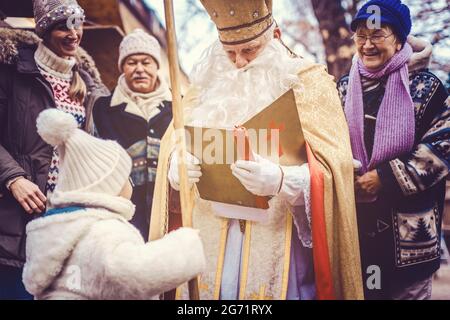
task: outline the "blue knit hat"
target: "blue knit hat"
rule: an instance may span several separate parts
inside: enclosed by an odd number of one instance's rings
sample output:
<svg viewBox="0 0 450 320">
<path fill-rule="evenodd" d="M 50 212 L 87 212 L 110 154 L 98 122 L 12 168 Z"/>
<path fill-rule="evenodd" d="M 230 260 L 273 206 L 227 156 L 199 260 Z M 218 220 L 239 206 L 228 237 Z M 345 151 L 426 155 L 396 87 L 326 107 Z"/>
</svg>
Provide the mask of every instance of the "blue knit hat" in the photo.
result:
<svg viewBox="0 0 450 320">
<path fill-rule="evenodd" d="M 394 32 L 402 43 L 403 45 L 411 30 L 412 24 L 409 8 L 399 0 L 371 0 L 366 3 L 363 6 L 358 12 L 351 23 L 351 30 L 355 32 L 359 22 L 364 21 L 373 16 L 373 11 L 366 12 L 369 6 L 379 6 L 381 13 L 381 23 L 385 23 L 392 27 Z"/>
</svg>

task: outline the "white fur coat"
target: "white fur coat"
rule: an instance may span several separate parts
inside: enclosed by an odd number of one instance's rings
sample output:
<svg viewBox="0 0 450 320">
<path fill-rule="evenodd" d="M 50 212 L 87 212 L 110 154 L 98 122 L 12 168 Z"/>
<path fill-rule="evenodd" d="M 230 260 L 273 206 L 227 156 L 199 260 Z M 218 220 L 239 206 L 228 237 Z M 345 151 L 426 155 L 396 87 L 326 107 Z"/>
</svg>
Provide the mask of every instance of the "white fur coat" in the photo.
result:
<svg viewBox="0 0 450 320">
<path fill-rule="evenodd" d="M 27 227 L 27 257 L 23 275 L 23 279 L 26 289 L 38 299 L 157 299 L 159 294 L 186 282 L 203 271 L 205 267 L 203 247 L 197 231 L 185 228 L 173 232 L 159 240 L 145 243 L 141 235 L 128 221 L 134 213 L 134 205 L 124 198 L 82 193 L 66 192 L 53 194 L 51 201 L 53 207 L 81 206 L 89 208 L 84 210 L 47 216 L 30 222 Z"/>
</svg>

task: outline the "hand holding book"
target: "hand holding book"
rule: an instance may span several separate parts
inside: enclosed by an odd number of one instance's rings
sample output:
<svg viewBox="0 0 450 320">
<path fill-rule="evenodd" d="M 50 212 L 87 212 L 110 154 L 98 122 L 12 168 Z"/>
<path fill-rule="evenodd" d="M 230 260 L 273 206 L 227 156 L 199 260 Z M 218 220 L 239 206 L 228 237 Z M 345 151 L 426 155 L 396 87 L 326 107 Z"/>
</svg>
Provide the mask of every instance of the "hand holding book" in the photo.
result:
<svg viewBox="0 0 450 320">
<path fill-rule="evenodd" d="M 187 156 L 186 163 L 189 183 L 191 188 L 194 183 L 200 182 L 198 181 L 202 175 L 200 164 L 200 160 L 188 152 L 186 154 Z M 170 160 L 169 170 L 168 175 L 168 179 L 171 186 L 174 190 L 179 191 L 180 189 L 179 185 L 180 179 L 178 169 L 178 165 L 179 159 L 176 151 L 173 151 Z"/>
<path fill-rule="evenodd" d="M 231 165 L 232 174 L 241 182 L 248 191 L 255 195 L 262 196 L 272 196 L 277 195 L 281 187 L 283 173 L 280 166 L 268 160 L 263 158 L 257 154 L 253 153 L 254 157 L 254 161 L 239 160 Z"/>
<path fill-rule="evenodd" d="M 200 198 L 215 202 L 252 208 L 268 208 L 268 197 L 278 194 L 281 186 L 284 174 L 280 166 L 298 166 L 307 162 L 304 137 L 294 93 L 291 89 L 244 123 L 237 127 L 228 129 L 186 126 L 187 147 L 188 151 L 199 159 L 202 175 L 197 184 Z M 244 133 L 245 139 L 236 139 L 240 133 Z"/>
</svg>

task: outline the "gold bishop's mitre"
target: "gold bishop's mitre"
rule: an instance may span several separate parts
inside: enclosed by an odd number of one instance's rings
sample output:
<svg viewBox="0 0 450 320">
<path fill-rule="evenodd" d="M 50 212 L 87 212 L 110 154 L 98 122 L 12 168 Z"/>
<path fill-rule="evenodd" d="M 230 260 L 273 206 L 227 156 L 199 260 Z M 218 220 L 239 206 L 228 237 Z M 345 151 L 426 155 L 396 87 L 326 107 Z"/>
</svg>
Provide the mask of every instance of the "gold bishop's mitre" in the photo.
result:
<svg viewBox="0 0 450 320">
<path fill-rule="evenodd" d="M 241 44 L 252 40 L 258 37 L 271 27 L 274 21 L 272 15 L 272 0 L 201 0 L 202 4 L 205 8 L 218 29 L 220 41 L 224 44 Z"/>
</svg>

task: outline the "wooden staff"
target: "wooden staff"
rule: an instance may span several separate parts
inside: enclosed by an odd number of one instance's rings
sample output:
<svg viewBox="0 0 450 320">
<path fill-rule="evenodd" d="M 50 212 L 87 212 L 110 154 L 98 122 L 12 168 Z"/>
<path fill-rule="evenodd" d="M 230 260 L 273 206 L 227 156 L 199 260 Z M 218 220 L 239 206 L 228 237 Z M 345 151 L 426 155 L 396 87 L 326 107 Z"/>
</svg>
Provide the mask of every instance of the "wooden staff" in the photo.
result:
<svg viewBox="0 0 450 320">
<path fill-rule="evenodd" d="M 190 190 L 188 182 L 187 168 L 184 159 L 186 159 L 186 149 L 183 112 L 182 108 L 179 75 L 179 67 L 177 49 L 176 34 L 174 20 L 174 13 L 172 0 L 164 0 L 166 28 L 170 76 L 172 92 L 172 101 L 173 121 L 176 137 L 176 151 L 179 159 L 178 166 L 180 177 L 180 194 L 182 217 L 182 225 L 185 227 L 192 227 L 192 207 L 190 204 Z M 189 289 L 189 296 L 191 300 L 199 300 L 198 278 L 197 277 L 189 281 L 188 285 Z"/>
</svg>

